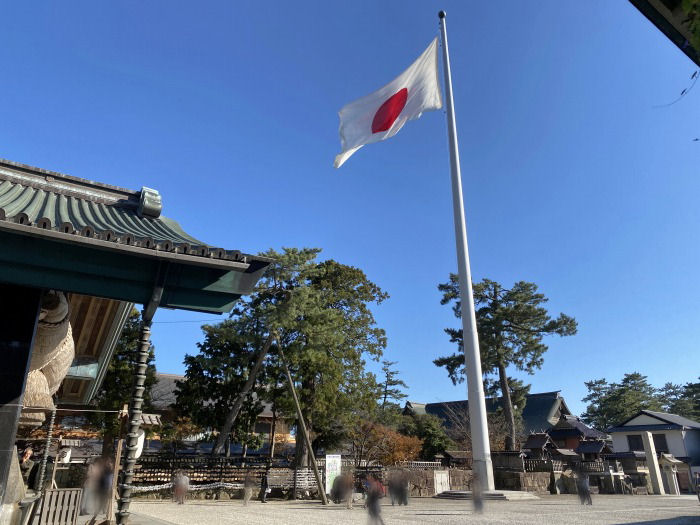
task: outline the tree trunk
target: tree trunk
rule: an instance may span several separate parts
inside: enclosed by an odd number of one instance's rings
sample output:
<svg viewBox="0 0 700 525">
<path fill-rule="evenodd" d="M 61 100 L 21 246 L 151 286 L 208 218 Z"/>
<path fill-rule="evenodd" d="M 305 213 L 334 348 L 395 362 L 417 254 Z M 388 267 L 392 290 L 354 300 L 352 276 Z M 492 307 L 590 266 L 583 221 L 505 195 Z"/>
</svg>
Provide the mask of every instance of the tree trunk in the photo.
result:
<svg viewBox="0 0 700 525">
<path fill-rule="evenodd" d="M 504 416 L 508 432 L 506 436 L 505 444 L 506 450 L 510 451 L 515 450 L 515 424 L 512 404 L 509 386 L 507 378 L 506 369 L 505 365 L 500 361 L 498 365 L 500 387 L 501 387 L 503 403 Z"/>
<path fill-rule="evenodd" d="M 225 444 L 225 457 L 229 458 L 230 457 L 231 449 L 231 440 L 230 436 L 231 435 L 227 436 L 224 442 Z"/>
<path fill-rule="evenodd" d="M 212 455 L 220 455 L 227 437 L 230 433 L 243 405 L 244 401 L 251 389 L 263 364 L 265 358 L 271 346 L 273 339 L 272 333 L 268 337 L 258 355 L 255 363 L 249 374 L 248 379 L 233 405 L 220 431 L 215 445 L 212 450 Z"/>
<path fill-rule="evenodd" d="M 296 439 L 295 452 L 295 465 L 298 467 L 308 467 L 309 463 L 308 458 L 308 450 L 304 439 L 303 434 L 298 422 L 297 423 Z"/>
<path fill-rule="evenodd" d="M 272 413 L 273 415 L 271 423 L 270 438 L 269 453 L 269 457 L 271 461 L 274 458 L 275 440 L 276 427 L 277 419 L 277 414 L 276 409 L 273 408 Z"/>
</svg>

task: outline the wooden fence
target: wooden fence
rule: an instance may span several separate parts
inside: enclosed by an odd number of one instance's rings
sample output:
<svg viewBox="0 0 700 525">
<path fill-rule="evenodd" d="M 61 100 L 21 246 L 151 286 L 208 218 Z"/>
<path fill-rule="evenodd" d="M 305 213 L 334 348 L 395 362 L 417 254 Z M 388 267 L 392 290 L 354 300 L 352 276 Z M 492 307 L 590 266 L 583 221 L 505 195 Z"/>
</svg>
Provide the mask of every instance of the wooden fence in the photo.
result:
<svg viewBox="0 0 700 525">
<path fill-rule="evenodd" d="M 82 489 L 78 488 L 65 488 L 61 489 L 47 489 L 42 500 L 40 512 L 37 519 L 33 520 L 36 525 L 75 525 L 80 510 L 81 502 Z"/>
<path fill-rule="evenodd" d="M 266 470 L 270 488 L 291 489 L 294 485 L 295 470 L 291 468 L 272 468 L 268 470 L 262 465 L 241 466 L 235 462 L 227 461 L 228 458 L 216 458 L 199 457 L 195 458 L 173 458 L 169 459 L 153 458 L 142 458 L 142 463 L 136 467 L 133 481 L 133 485 L 157 485 L 171 482 L 175 471 L 182 470 L 189 478 L 192 486 L 219 482 L 237 484 L 243 484 L 247 475 L 251 475 L 258 484 Z M 315 477 L 311 468 L 298 468 L 296 472 L 296 485 L 298 489 L 308 489 L 316 486 Z"/>
<path fill-rule="evenodd" d="M 523 459 L 523 467 L 525 472 L 562 472 L 567 465 L 564 461 L 547 459 Z"/>
<path fill-rule="evenodd" d="M 524 469 L 525 472 L 552 472 L 552 466 L 551 461 L 543 459 L 523 459 Z"/>
<path fill-rule="evenodd" d="M 396 467 L 406 469 L 419 469 L 421 470 L 440 469 L 444 468 L 440 461 L 407 461 L 403 462 L 396 463 Z"/>
<path fill-rule="evenodd" d="M 218 482 L 233 483 L 242 483 L 247 473 L 252 472 L 254 476 L 259 478 L 265 470 L 265 465 L 259 463 L 249 466 L 242 466 L 239 461 L 224 458 L 208 457 L 186 457 L 176 458 L 142 457 L 135 471 L 133 484 L 152 485 L 171 482 L 175 472 L 181 470 L 187 474 L 192 484 L 201 484 Z"/>
</svg>

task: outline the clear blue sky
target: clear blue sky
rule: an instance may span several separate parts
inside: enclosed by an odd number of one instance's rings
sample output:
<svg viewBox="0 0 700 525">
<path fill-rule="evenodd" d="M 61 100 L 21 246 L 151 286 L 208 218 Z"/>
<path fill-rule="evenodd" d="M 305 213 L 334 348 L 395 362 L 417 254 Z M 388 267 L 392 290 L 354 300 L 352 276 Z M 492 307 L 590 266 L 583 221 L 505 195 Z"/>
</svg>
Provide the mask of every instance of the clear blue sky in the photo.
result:
<svg viewBox="0 0 700 525">
<path fill-rule="evenodd" d="M 392 297 L 375 312 L 390 341 L 385 357 L 398 362 L 412 399 L 425 402 L 465 398 L 465 385 L 454 387 L 431 360 L 452 351 L 443 327 L 457 324 L 449 308 L 440 306 L 436 285 L 456 268 L 444 114 L 434 111 L 407 125 L 394 139 L 362 149 L 337 172 L 330 166 L 339 148 L 337 111 L 341 106 L 385 84 L 412 62 L 438 32 L 437 3 L 400 0 L 377 2 L 161 2 L 6 3 L 2 8 L 3 32 L 0 48 L 0 157 L 131 188 L 155 187 L 164 195 L 164 215 L 178 219 L 189 233 L 209 243 L 250 252 L 285 246 L 321 246 L 324 256 L 360 267 Z M 654 108 L 675 99 L 696 67 L 626 1 L 548 2 L 510 2 L 495 9 L 487 2 L 444 1 L 449 29 L 473 271 L 476 279 L 487 277 L 509 284 L 520 279 L 538 282 L 554 314 L 562 311 L 578 318 L 578 336 L 551 340 L 543 369 L 530 379 L 533 391 L 561 390 L 573 410 L 581 411 L 585 380 L 601 377 L 618 380 L 627 371 L 646 373 L 654 384 L 690 381 L 700 374 L 698 345 L 700 229 L 698 158 L 698 90 L 669 108 Z M 160 323 L 154 333 L 159 371 L 182 373 L 182 358 L 201 337 L 198 323 Z M 197 313 L 160 312 L 157 322 L 211 318 Z"/>
</svg>

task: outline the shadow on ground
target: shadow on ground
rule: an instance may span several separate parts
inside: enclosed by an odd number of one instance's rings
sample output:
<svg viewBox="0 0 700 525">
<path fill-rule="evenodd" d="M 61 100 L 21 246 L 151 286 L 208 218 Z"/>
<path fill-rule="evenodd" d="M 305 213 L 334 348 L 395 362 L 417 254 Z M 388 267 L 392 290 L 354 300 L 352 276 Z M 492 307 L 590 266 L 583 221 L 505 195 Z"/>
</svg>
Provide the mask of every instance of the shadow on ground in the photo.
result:
<svg viewBox="0 0 700 525">
<path fill-rule="evenodd" d="M 625 522 L 625 525 L 643 525 L 647 524 L 664 525 L 669 525 L 700 524 L 700 516 L 680 516 L 672 518 L 645 521 L 631 522 Z"/>
</svg>

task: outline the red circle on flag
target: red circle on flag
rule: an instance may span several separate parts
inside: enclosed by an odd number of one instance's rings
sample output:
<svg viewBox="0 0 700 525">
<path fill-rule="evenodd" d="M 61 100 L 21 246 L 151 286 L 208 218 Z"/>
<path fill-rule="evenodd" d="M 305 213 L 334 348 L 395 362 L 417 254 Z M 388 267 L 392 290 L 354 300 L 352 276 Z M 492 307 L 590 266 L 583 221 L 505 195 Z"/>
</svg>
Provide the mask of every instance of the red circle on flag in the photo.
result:
<svg viewBox="0 0 700 525">
<path fill-rule="evenodd" d="M 375 115 L 372 124 L 372 134 L 389 130 L 405 106 L 407 100 L 408 92 L 407 88 L 403 88 L 389 98 L 380 106 Z"/>
</svg>

